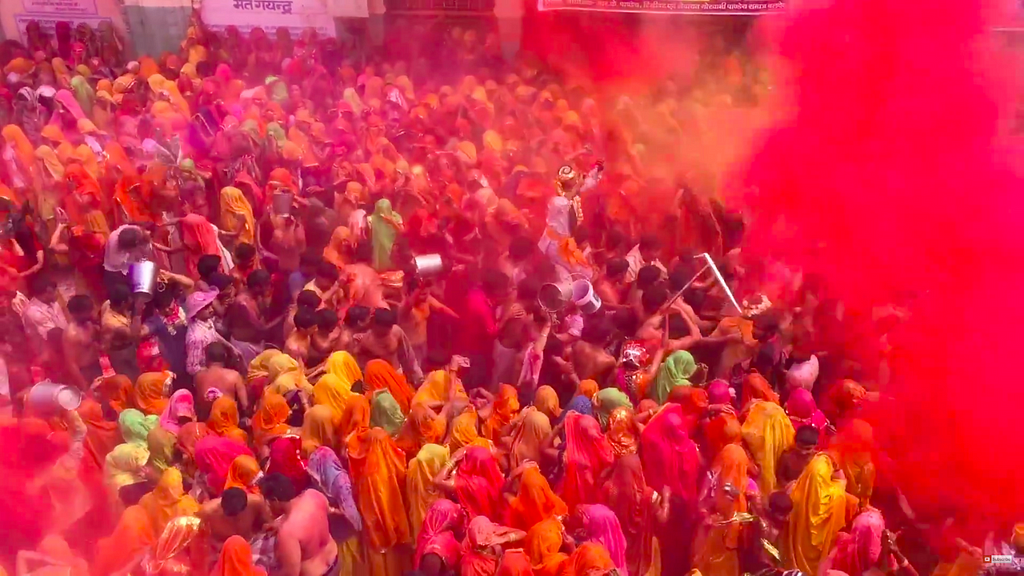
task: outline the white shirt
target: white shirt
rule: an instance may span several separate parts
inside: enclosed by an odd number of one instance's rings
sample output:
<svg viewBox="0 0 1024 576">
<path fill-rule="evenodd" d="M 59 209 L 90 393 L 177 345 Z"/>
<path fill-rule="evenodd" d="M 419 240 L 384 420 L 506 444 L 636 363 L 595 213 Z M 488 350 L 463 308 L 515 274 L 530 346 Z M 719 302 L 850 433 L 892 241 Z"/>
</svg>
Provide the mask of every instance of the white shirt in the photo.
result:
<svg viewBox="0 0 1024 576">
<path fill-rule="evenodd" d="M 138 226 L 130 225 L 122 225 L 113 231 L 107 241 L 105 249 L 104 261 L 103 265 L 105 270 L 112 272 L 116 272 L 127 275 L 131 263 L 137 262 L 143 259 L 139 252 L 121 250 L 118 246 L 118 241 L 120 233 L 126 229 L 131 228 L 142 231 Z"/>
</svg>

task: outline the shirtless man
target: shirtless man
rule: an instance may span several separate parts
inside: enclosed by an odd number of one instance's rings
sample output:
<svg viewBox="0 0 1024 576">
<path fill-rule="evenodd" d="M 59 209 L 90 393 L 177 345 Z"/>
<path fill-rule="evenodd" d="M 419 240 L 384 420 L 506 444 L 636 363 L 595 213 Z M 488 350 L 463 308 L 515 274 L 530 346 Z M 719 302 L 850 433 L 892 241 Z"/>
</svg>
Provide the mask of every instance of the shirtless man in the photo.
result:
<svg viewBox="0 0 1024 576">
<path fill-rule="evenodd" d="M 276 258 L 281 270 L 290 272 L 298 269 L 301 255 L 306 249 L 305 231 L 302 223 L 290 214 L 281 216 L 271 216 L 271 221 L 273 228 L 273 234 L 268 248 L 272 256 Z"/>
<path fill-rule="evenodd" d="M 370 320 L 372 315 L 370 308 L 360 305 L 354 305 L 347 309 L 342 328 L 335 343 L 335 350 L 343 350 L 351 352 L 355 350 L 356 340 L 369 329 Z"/>
<path fill-rule="evenodd" d="M 209 344 L 205 350 L 206 366 L 195 375 L 196 403 L 198 413 L 201 418 L 208 413 L 213 401 L 208 398 L 208 393 L 216 388 L 223 395 L 235 400 L 241 414 L 248 414 L 249 408 L 248 396 L 244 378 L 236 371 L 226 367 L 229 356 L 229 351 L 227 346 L 220 342 L 214 342 Z"/>
<path fill-rule="evenodd" d="M 315 366 L 321 364 L 335 349 L 343 330 L 339 325 L 338 316 L 334 311 L 326 308 L 316 311 L 316 329 L 311 336 L 307 362 L 309 366 Z"/>
<path fill-rule="evenodd" d="M 317 319 L 316 312 L 304 307 L 299 307 L 293 316 L 294 330 L 289 334 L 284 343 L 283 352 L 298 361 L 304 370 L 309 357 L 311 336 L 317 330 Z"/>
<path fill-rule="evenodd" d="M 373 359 L 382 359 L 395 366 L 400 366 L 404 375 L 412 382 L 418 382 L 422 375 L 408 339 L 403 330 L 397 324 L 397 313 L 389 308 L 378 308 L 374 312 L 370 330 L 356 340 L 355 353 L 357 359 L 363 364 Z"/>
<path fill-rule="evenodd" d="M 355 253 L 356 262 L 346 266 L 345 271 L 348 276 L 349 282 L 350 298 L 352 303 L 362 305 L 372 309 L 389 307 L 383 295 L 383 288 L 377 271 L 369 264 L 372 260 L 372 244 L 364 241 L 357 246 Z"/>
<path fill-rule="evenodd" d="M 264 342 L 270 338 L 269 331 L 282 322 L 286 318 L 284 314 L 268 322 L 264 320 L 263 311 L 270 301 L 271 293 L 271 275 L 263 269 L 251 272 L 246 280 L 246 288 L 238 293 L 233 303 L 228 309 L 225 322 L 231 333 L 231 342 L 243 354 L 243 360 L 247 365 L 265 347 Z"/>
<path fill-rule="evenodd" d="M 197 515 L 209 532 L 212 548 L 218 552 L 228 538 L 237 535 L 250 540 L 267 525 L 273 522 L 273 516 L 264 498 L 256 494 L 248 494 L 240 488 L 234 487 L 225 490 L 220 498 L 210 500 L 203 505 Z"/>
<path fill-rule="evenodd" d="M 67 302 L 71 320 L 63 334 L 62 340 L 66 370 L 71 380 L 70 384 L 77 386 L 82 390 L 88 389 L 93 380 L 101 376 L 102 372 L 98 360 L 100 354 L 99 341 L 99 328 L 96 321 L 94 302 L 88 295 L 75 295 Z"/>
<path fill-rule="evenodd" d="M 594 291 L 601 298 L 604 307 L 614 310 L 623 305 L 629 290 L 629 284 L 625 281 L 629 265 L 625 258 L 613 258 L 606 263 L 604 273 L 597 278 L 594 283 Z"/>
<path fill-rule="evenodd" d="M 321 307 L 333 310 L 336 310 L 344 301 L 343 285 L 339 282 L 339 273 L 337 267 L 331 263 L 322 260 L 317 266 L 315 277 L 303 287 L 303 290 L 310 290 L 317 294 L 321 299 Z"/>
<path fill-rule="evenodd" d="M 279 473 L 270 473 L 261 483 L 261 490 L 273 514 L 279 517 L 277 521 L 279 526 L 276 543 L 276 560 L 279 568 L 273 576 L 335 576 L 339 573 L 338 548 L 330 533 L 328 521 L 329 503 L 326 497 L 318 491 L 310 489 L 296 496 L 291 481 Z"/>
<path fill-rule="evenodd" d="M 580 341 L 575 342 L 572 346 L 571 358 L 576 373 L 580 380 L 593 379 L 600 385 L 606 382 L 616 365 L 616 359 L 605 349 L 610 341 L 613 331 L 612 327 L 606 320 L 599 320 L 586 323 L 582 332 Z"/>
</svg>

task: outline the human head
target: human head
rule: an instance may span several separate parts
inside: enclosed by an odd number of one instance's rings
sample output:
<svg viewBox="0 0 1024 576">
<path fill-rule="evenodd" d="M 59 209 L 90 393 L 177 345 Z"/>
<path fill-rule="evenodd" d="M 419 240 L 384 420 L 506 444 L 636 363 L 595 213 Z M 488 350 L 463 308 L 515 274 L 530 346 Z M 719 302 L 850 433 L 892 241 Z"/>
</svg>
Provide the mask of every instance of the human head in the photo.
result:
<svg viewBox="0 0 1024 576">
<path fill-rule="evenodd" d="M 228 357 L 228 348 L 218 340 L 207 345 L 205 352 L 205 357 L 207 366 L 220 365 L 226 364 Z"/>
<path fill-rule="evenodd" d="M 316 321 L 318 333 L 329 334 L 337 327 L 338 321 L 338 315 L 332 310 L 326 308 L 316 311 Z"/>
<path fill-rule="evenodd" d="M 820 432 L 816 427 L 809 425 L 804 425 L 797 429 L 795 436 L 795 446 L 798 451 L 805 454 L 812 454 L 818 444 L 820 436 Z"/>
<path fill-rule="evenodd" d="M 251 268 L 256 258 L 256 249 L 252 244 L 246 243 L 241 243 L 236 246 L 234 253 L 236 262 L 236 266 L 240 267 L 244 269 Z"/>
<path fill-rule="evenodd" d="M 390 334 L 393 328 L 397 323 L 397 315 L 393 310 L 386 308 L 376 308 L 373 314 L 373 321 L 371 329 L 374 334 L 380 337 L 386 336 Z"/>
<path fill-rule="evenodd" d="M 317 268 L 322 260 L 322 256 L 314 251 L 307 251 L 301 255 L 299 265 L 300 273 L 306 278 L 311 278 L 316 274 Z"/>
<path fill-rule="evenodd" d="M 296 302 L 297 308 L 301 309 L 305 308 L 314 311 L 319 308 L 322 302 L 321 298 L 316 293 L 311 290 L 302 290 L 297 297 Z"/>
<path fill-rule="evenodd" d="M 656 236 L 650 235 L 646 235 L 641 238 L 639 245 L 639 249 L 641 256 L 645 262 L 650 262 L 658 259 L 661 247 L 660 242 Z"/>
<path fill-rule="evenodd" d="M 627 260 L 623 258 L 612 258 L 606 263 L 605 270 L 605 275 L 608 280 L 614 283 L 620 283 L 624 281 L 629 268 L 629 264 Z"/>
<path fill-rule="evenodd" d="M 530 238 L 523 236 L 516 236 L 510 241 L 509 248 L 509 258 L 512 262 L 519 263 L 526 261 L 533 253 L 536 244 Z"/>
<path fill-rule="evenodd" d="M 163 315 L 169 315 L 177 310 L 177 302 L 174 294 L 172 290 L 164 290 L 155 292 L 152 302 L 154 307 L 157 312 Z"/>
<path fill-rule="evenodd" d="M 360 305 L 354 305 L 347 310 L 344 322 L 346 327 L 352 330 L 356 331 L 365 329 L 368 322 L 371 316 L 371 311 L 368 307 Z"/>
<path fill-rule="evenodd" d="M 201 279 L 208 281 L 211 275 L 219 270 L 221 262 L 221 257 L 218 255 L 211 255 L 207 254 L 202 256 L 198 259 L 197 266 L 197 270 Z"/>
<path fill-rule="evenodd" d="M 637 288 L 640 290 L 646 290 L 656 285 L 662 279 L 662 273 L 661 269 L 653 265 L 642 266 L 638 271 L 636 281 Z"/>
<path fill-rule="evenodd" d="M 236 295 L 236 289 L 233 277 L 218 271 L 210 275 L 208 282 L 211 287 L 218 290 L 217 300 L 224 304 L 229 304 L 233 302 Z"/>
<path fill-rule="evenodd" d="M 646 314 L 655 314 L 667 301 L 669 297 L 668 290 L 663 286 L 658 285 L 650 288 L 644 291 L 641 297 L 641 304 Z"/>
<path fill-rule="evenodd" d="M 141 228 L 133 227 L 126 227 L 118 234 L 117 245 L 120 250 L 127 252 L 132 252 L 142 247 L 147 243 L 147 239 L 146 235 Z"/>
<path fill-rule="evenodd" d="M 131 291 L 126 285 L 119 284 L 112 287 L 109 291 L 109 302 L 112 309 L 123 312 L 128 309 L 131 299 Z"/>
<path fill-rule="evenodd" d="M 269 295 L 271 288 L 271 274 L 265 270 L 255 270 L 249 274 L 246 280 L 246 284 L 249 291 L 254 297 L 263 297 Z"/>
<path fill-rule="evenodd" d="M 265 476 L 260 483 L 260 490 L 275 516 L 279 516 L 287 512 L 291 502 L 295 496 L 295 489 L 291 481 L 283 474 L 279 472 L 273 472 Z"/>
<path fill-rule="evenodd" d="M 497 301 L 501 301 L 507 298 L 510 292 L 509 288 L 511 281 L 508 275 L 501 271 L 496 269 L 485 269 L 482 273 L 482 284 L 485 294 L 490 298 Z"/>
<path fill-rule="evenodd" d="M 295 328 L 301 335 L 308 335 L 315 329 L 317 322 L 316 312 L 312 309 L 301 307 L 295 312 L 294 319 Z"/>
<path fill-rule="evenodd" d="M 787 520 L 793 508 L 793 503 L 789 495 L 784 491 L 779 490 L 770 494 L 768 501 L 768 506 L 769 516 L 775 523 L 779 524 L 783 523 Z"/>
<path fill-rule="evenodd" d="M 606 346 L 611 339 L 613 330 L 610 321 L 603 317 L 599 318 L 588 318 L 581 332 L 581 338 L 587 343 L 602 347 Z"/>
<path fill-rule="evenodd" d="M 317 265 L 314 283 L 322 291 L 328 290 L 339 280 L 339 273 L 337 268 L 333 263 L 322 261 Z"/>
<path fill-rule="evenodd" d="M 82 294 L 78 294 L 69 299 L 68 304 L 68 310 L 71 315 L 74 322 L 81 324 L 89 321 L 94 318 L 94 304 L 91 298 L 87 295 Z"/>
<path fill-rule="evenodd" d="M 221 497 L 221 507 L 224 513 L 228 517 L 236 517 L 246 509 L 248 501 L 246 493 L 242 488 L 235 487 L 225 489 Z"/>
<path fill-rule="evenodd" d="M 443 572 L 445 566 L 442 558 L 438 554 L 432 553 L 426 553 L 421 557 L 419 567 L 419 572 L 426 576 L 440 576 Z"/>
<path fill-rule="evenodd" d="M 52 304 L 56 302 L 57 296 L 56 283 L 50 278 L 43 275 L 34 277 L 31 283 L 31 289 L 34 298 L 45 304 Z"/>
</svg>

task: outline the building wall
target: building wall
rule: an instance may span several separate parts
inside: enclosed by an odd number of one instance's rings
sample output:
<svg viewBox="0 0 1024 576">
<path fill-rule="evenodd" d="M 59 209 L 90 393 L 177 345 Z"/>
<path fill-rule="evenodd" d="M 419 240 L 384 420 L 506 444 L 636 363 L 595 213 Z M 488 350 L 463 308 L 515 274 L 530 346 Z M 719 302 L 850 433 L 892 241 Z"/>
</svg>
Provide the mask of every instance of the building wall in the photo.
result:
<svg viewBox="0 0 1024 576">
<path fill-rule="evenodd" d="M 129 33 L 132 57 L 136 57 L 141 54 L 158 55 L 165 51 L 177 52 L 187 32 L 192 8 L 190 0 L 125 0 L 124 14 Z"/>
</svg>

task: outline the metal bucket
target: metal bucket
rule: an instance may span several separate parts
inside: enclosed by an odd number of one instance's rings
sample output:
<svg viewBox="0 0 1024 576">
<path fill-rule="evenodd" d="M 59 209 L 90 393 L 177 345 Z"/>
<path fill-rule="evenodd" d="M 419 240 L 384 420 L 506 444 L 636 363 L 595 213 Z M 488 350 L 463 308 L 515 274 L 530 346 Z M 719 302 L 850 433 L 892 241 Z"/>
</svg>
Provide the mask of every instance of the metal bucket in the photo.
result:
<svg viewBox="0 0 1024 576">
<path fill-rule="evenodd" d="M 138 294 L 144 294 L 151 299 L 157 288 L 157 282 L 158 268 L 155 262 L 144 260 L 139 262 L 130 264 L 129 269 L 129 277 L 133 293 Z"/>
<path fill-rule="evenodd" d="M 538 293 L 538 302 L 545 310 L 552 311 L 561 310 L 573 297 L 573 285 L 571 280 L 559 283 L 547 283 L 542 285 Z"/>
<path fill-rule="evenodd" d="M 63 410 L 76 410 L 82 402 L 82 394 L 78 389 L 65 385 L 45 380 L 36 384 L 29 390 L 26 400 L 34 412 L 41 414 L 55 414 Z"/>
<path fill-rule="evenodd" d="M 414 263 L 416 270 L 416 275 L 422 277 L 431 277 L 439 274 L 445 270 L 441 254 L 427 254 L 414 257 Z"/>
<path fill-rule="evenodd" d="M 272 206 L 275 214 L 284 215 L 289 215 L 291 212 L 293 200 L 293 194 L 286 192 L 277 192 L 273 194 L 272 202 Z"/>
<path fill-rule="evenodd" d="M 596 312 L 601 308 L 602 302 L 599 296 L 594 292 L 593 285 L 588 280 L 580 279 L 572 282 L 572 300 L 584 314 L 592 314 Z"/>
</svg>

